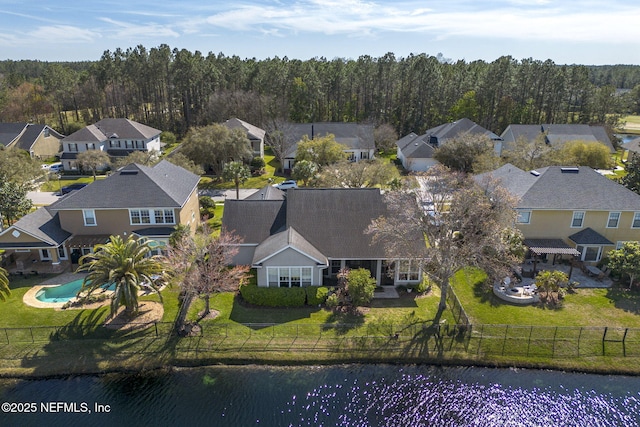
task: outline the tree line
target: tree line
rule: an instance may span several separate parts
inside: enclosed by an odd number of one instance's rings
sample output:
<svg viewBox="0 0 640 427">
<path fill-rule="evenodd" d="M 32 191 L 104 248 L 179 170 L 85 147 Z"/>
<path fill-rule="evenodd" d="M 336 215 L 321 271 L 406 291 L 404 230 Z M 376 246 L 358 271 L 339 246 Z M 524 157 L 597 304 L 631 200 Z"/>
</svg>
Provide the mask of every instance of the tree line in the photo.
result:
<svg viewBox="0 0 640 427">
<path fill-rule="evenodd" d="M 516 59 L 506 55 L 493 61 L 450 61 L 442 57 L 419 54 L 397 57 L 392 52 L 380 57 L 364 55 L 354 59 L 320 57 L 307 60 L 274 57 L 261 60 L 173 48 L 165 44 L 148 49 L 141 45 L 123 50 L 105 51 L 99 60 L 79 62 L 0 61 L 0 117 L 3 122 L 20 121 L 46 122 L 65 135 L 105 117 L 126 117 L 173 133 L 182 138 L 193 126 L 204 126 L 237 117 L 268 130 L 277 119 L 295 122 L 365 122 L 392 125 L 398 134 L 419 133 L 443 123 L 465 117 L 496 133 L 501 133 L 509 124 L 554 123 L 615 124 L 621 115 L 640 111 L 640 66 L 611 66 L 559 65 L 550 60 Z M 619 88 L 630 89 L 621 94 Z"/>
</svg>

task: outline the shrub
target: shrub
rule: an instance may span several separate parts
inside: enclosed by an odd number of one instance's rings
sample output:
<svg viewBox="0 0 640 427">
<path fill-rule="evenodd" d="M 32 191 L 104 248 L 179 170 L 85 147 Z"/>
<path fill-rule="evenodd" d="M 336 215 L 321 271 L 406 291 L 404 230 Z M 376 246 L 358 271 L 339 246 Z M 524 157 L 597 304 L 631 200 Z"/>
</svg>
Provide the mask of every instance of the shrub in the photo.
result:
<svg viewBox="0 0 640 427">
<path fill-rule="evenodd" d="M 327 287 L 322 287 L 310 286 L 305 288 L 304 288 L 306 292 L 307 302 L 308 305 L 313 306 L 319 305 L 324 303 L 327 299 L 328 294 L 329 290 Z"/>
<path fill-rule="evenodd" d="M 296 287 L 292 288 L 280 288 L 258 287 L 257 285 L 248 283 L 240 286 L 240 293 L 243 299 L 248 303 L 261 306 L 276 307 L 302 307 L 305 305 L 306 297 L 305 289 Z"/>
<path fill-rule="evenodd" d="M 376 279 L 372 278 L 369 270 L 362 268 L 357 268 L 359 269 L 351 270 L 348 274 L 348 293 L 354 306 L 362 306 L 370 303 L 373 298 L 376 286 Z"/>
<path fill-rule="evenodd" d="M 432 286 L 432 282 L 429 278 L 428 276 L 424 275 L 422 281 L 416 285 L 415 290 L 419 293 L 425 293 L 431 290 Z"/>
<path fill-rule="evenodd" d="M 326 306 L 329 308 L 335 308 L 337 307 L 339 303 L 339 299 L 337 294 L 333 293 L 334 294 L 329 295 L 326 300 Z"/>
<path fill-rule="evenodd" d="M 215 207 L 215 202 L 212 197 L 208 196 L 200 196 L 199 199 L 200 207 L 204 209 L 216 208 Z"/>
</svg>

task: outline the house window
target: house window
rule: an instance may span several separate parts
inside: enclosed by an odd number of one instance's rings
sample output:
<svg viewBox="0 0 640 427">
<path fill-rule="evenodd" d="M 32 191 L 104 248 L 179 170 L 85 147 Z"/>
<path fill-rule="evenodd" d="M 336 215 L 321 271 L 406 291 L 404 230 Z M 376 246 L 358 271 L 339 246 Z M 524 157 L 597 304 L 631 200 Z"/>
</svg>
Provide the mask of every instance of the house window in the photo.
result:
<svg viewBox="0 0 640 427">
<path fill-rule="evenodd" d="M 42 249 L 40 250 L 41 260 L 45 261 L 46 260 L 51 260 L 51 255 L 49 249 Z"/>
<path fill-rule="evenodd" d="M 583 222 L 585 214 L 585 212 L 583 211 L 575 211 L 574 213 L 573 211 L 573 216 L 571 226 L 573 228 L 580 228 L 583 226 Z"/>
<path fill-rule="evenodd" d="M 125 148 L 133 148 L 133 141 L 131 141 L 125 140 Z"/>
<path fill-rule="evenodd" d="M 95 211 L 91 209 L 85 209 L 83 211 L 84 225 L 87 226 L 96 226 L 97 224 L 95 215 Z"/>
<path fill-rule="evenodd" d="M 61 246 L 57 247 L 58 258 L 62 260 L 66 260 L 67 258 L 66 251 L 64 246 Z"/>
<path fill-rule="evenodd" d="M 269 287 L 293 287 L 310 286 L 312 281 L 312 267 L 267 267 L 267 278 Z"/>
<path fill-rule="evenodd" d="M 336 277 L 341 268 L 342 264 L 341 260 L 331 260 L 331 272 L 330 270 L 331 277 Z"/>
<path fill-rule="evenodd" d="M 419 274 L 420 272 L 419 265 L 416 261 L 408 260 L 402 260 L 398 262 L 398 281 L 415 281 L 419 280 Z"/>
<path fill-rule="evenodd" d="M 110 147 L 115 148 L 120 148 L 121 146 L 121 144 L 119 140 L 111 140 L 113 141 L 109 141 L 109 143 Z"/>
<path fill-rule="evenodd" d="M 361 152 L 360 155 L 360 159 L 367 160 L 365 159 L 369 159 L 369 153 L 367 152 Z"/>
<path fill-rule="evenodd" d="M 50 132 L 48 127 L 45 127 L 43 132 L 43 136 L 46 138 L 50 136 Z"/>
<path fill-rule="evenodd" d="M 94 150 L 95 148 L 95 144 L 93 143 L 88 143 L 86 144 L 86 148 L 87 152 L 89 150 Z"/>
<path fill-rule="evenodd" d="M 173 224 L 175 223 L 174 214 L 173 210 L 169 209 L 155 209 L 154 212 L 155 223 L 158 224 Z"/>
<path fill-rule="evenodd" d="M 82 246 L 81 251 L 82 256 L 84 256 L 93 253 L 93 249 L 89 247 L 83 247 Z"/>
<path fill-rule="evenodd" d="M 634 215 L 632 223 L 632 228 L 640 228 L 640 212 L 636 212 Z"/>
<path fill-rule="evenodd" d="M 516 222 L 519 224 L 530 224 L 531 212 L 532 211 L 518 211 L 517 214 L 517 218 Z"/>
<path fill-rule="evenodd" d="M 607 228 L 617 228 L 619 223 L 620 216 L 620 212 L 610 212 L 607 224 Z"/>
<path fill-rule="evenodd" d="M 68 151 L 73 152 L 77 152 L 78 150 L 77 143 L 68 143 Z"/>
<path fill-rule="evenodd" d="M 138 149 L 142 149 L 146 148 L 144 146 L 144 141 L 137 141 L 136 139 L 135 143 L 135 147 Z"/>
<path fill-rule="evenodd" d="M 622 248 L 622 246 L 626 243 L 630 243 L 633 241 L 617 241 L 616 244 L 616 250 L 618 250 Z"/>
</svg>

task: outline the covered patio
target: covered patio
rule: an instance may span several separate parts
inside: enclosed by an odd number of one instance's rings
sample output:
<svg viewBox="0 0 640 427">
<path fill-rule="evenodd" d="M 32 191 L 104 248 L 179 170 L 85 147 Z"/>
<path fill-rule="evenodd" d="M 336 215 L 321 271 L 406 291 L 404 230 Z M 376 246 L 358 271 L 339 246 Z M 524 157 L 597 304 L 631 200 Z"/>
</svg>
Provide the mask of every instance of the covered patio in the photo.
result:
<svg viewBox="0 0 640 427">
<path fill-rule="evenodd" d="M 568 275 L 570 280 L 572 279 L 573 269 L 575 262 L 581 254 L 578 250 L 570 246 L 561 239 L 525 239 L 524 244 L 529 250 L 532 257 L 526 262 L 522 273 L 523 277 L 535 277 L 540 268 L 539 264 L 543 263 L 546 267 L 549 261 L 549 257 L 552 256 L 551 265 L 554 266 L 558 263 L 568 263 L 569 267 Z M 532 265 L 532 270 L 527 269 L 527 265 Z"/>
</svg>

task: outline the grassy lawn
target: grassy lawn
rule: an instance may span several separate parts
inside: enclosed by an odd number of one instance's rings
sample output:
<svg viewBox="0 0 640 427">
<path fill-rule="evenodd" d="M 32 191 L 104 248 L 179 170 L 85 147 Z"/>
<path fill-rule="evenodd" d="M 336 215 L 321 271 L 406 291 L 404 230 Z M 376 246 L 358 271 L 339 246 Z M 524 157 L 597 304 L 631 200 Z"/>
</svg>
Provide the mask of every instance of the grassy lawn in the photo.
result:
<svg viewBox="0 0 640 427">
<path fill-rule="evenodd" d="M 640 115 L 628 115 L 621 118 L 624 124 L 622 128 L 617 131 L 628 134 L 640 134 Z"/>
<path fill-rule="evenodd" d="M 457 274 L 453 285 L 454 289 L 472 322 L 476 324 L 507 324 L 512 325 L 600 327 L 619 327 L 640 328 L 640 293 L 622 290 L 610 289 L 577 289 L 575 293 L 566 296 L 562 307 L 555 309 L 543 308 L 539 306 L 516 306 L 503 301 L 494 296 L 491 290 L 486 290 L 480 285 L 471 285 L 477 282 L 478 271 Z"/>
<path fill-rule="evenodd" d="M 47 192 L 59 192 L 62 187 L 72 184 L 78 183 L 91 184 L 93 181 L 93 177 L 89 176 L 78 178 L 69 178 L 63 176 L 59 181 L 59 183 L 57 179 L 50 179 L 49 181 L 45 181 L 40 187 L 40 191 Z M 98 175 L 97 178 L 98 180 L 107 178 L 103 175 Z"/>
</svg>

